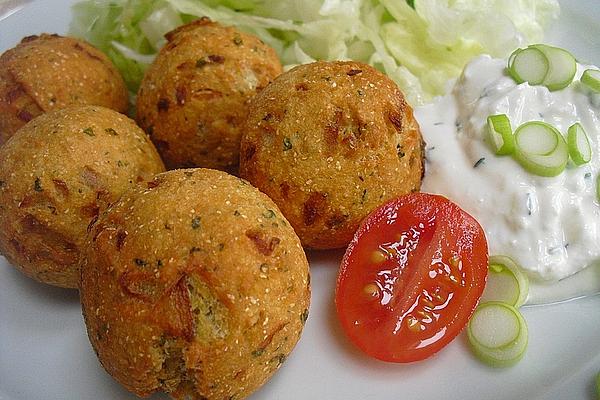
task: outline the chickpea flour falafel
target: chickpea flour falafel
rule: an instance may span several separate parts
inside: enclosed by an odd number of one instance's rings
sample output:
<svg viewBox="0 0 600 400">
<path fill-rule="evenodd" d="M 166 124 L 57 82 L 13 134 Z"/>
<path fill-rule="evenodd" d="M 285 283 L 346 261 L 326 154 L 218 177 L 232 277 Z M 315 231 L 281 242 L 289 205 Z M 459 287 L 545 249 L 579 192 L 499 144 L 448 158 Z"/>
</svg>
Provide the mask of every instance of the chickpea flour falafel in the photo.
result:
<svg viewBox="0 0 600 400">
<path fill-rule="evenodd" d="M 319 62 L 298 66 L 280 76 L 252 100 L 241 144 L 240 174 L 273 199 L 293 226 L 306 247 L 323 249 L 343 247 L 348 244 L 362 220 L 373 209 L 390 198 L 419 190 L 424 170 L 423 158 L 424 143 L 412 110 L 393 81 L 370 66 L 357 62 L 339 62 Z"/>
<path fill-rule="evenodd" d="M 255 36 L 212 22 L 207 18 L 202 18 L 174 30 L 166 35 L 168 41 L 146 73 L 139 90 L 137 104 L 137 122 L 151 136 L 168 168 L 203 167 L 224 170 L 236 174 L 239 162 L 239 146 L 243 123 L 247 114 L 247 102 L 258 92 L 282 72 L 282 67 L 274 50 Z"/>
<path fill-rule="evenodd" d="M 129 187 L 165 170 L 153 145 L 142 130 L 130 119 L 112 110 L 97 106 L 81 106 L 51 111 L 41 115 L 20 129 L 0 150 L 0 251 L 8 261 L 27 275 L 39 281 L 62 287 L 77 288 L 79 279 L 78 265 L 87 227 L 92 220 Z"/>
<path fill-rule="evenodd" d="M 128 93 L 121 75 L 106 55 L 83 40 L 56 35 L 42 34 L 26 37 L 15 47 L 4 52 L 0 57 L 0 146 L 8 140 L 18 129 L 37 116 L 48 111 L 78 105 L 99 105 L 121 112 L 126 112 L 128 107 Z"/>
<path fill-rule="evenodd" d="M 82 268 L 80 294 L 89 338 L 104 368 L 130 391 L 142 396 L 163 390 L 176 399 L 243 399 L 262 385 L 282 364 L 297 342 L 308 314 L 310 291 L 308 263 L 299 239 L 274 203 L 247 182 L 220 171 L 204 169 L 175 170 L 157 175 L 153 180 L 129 190 L 91 225 Z"/>
</svg>

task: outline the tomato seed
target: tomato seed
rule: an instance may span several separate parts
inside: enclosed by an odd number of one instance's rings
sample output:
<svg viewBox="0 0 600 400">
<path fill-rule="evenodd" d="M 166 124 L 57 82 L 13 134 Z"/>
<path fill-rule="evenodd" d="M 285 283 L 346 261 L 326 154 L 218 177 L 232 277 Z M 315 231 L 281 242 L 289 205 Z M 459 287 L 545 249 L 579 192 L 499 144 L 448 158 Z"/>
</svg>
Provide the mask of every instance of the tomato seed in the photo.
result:
<svg viewBox="0 0 600 400">
<path fill-rule="evenodd" d="M 386 255 L 382 250 L 378 249 L 373 252 L 371 256 L 371 261 L 376 264 L 381 263 L 387 260 L 387 256 Z"/>
<path fill-rule="evenodd" d="M 449 264 L 453 267 L 457 267 L 459 264 L 461 260 L 460 259 L 457 255 L 455 255 L 449 258 Z"/>
<path fill-rule="evenodd" d="M 370 297 L 374 298 L 378 298 L 379 296 L 379 288 L 376 284 L 372 283 L 365 285 L 363 289 L 363 293 Z"/>
<path fill-rule="evenodd" d="M 411 316 L 408 316 L 406 320 L 408 329 L 411 331 L 416 332 L 420 332 L 422 329 L 422 325 L 414 316 L 410 315 Z"/>
</svg>

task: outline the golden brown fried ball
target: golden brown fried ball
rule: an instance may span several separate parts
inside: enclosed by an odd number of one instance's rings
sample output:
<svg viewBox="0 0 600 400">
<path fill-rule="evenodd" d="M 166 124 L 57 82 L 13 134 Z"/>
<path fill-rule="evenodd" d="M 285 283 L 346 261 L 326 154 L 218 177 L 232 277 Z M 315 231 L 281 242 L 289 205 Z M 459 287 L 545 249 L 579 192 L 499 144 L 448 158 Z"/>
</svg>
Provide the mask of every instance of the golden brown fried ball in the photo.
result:
<svg viewBox="0 0 600 400">
<path fill-rule="evenodd" d="M 299 239 L 273 202 L 245 181 L 220 171 L 204 169 L 175 170 L 158 175 L 154 180 L 130 190 L 97 221 L 88 235 L 87 257 L 82 265 L 81 297 L 89 338 L 104 368 L 129 390 L 141 396 L 162 390 L 177 399 L 242 399 L 262 385 L 280 366 L 296 344 L 308 315 L 310 293 L 308 264 Z"/>
<path fill-rule="evenodd" d="M 128 102 L 128 94 L 122 77 L 108 58 L 101 52 L 82 40 L 55 35 L 41 34 L 43 35 L 26 37 L 15 47 L 0 55 L 0 146 L 4 143 L 23 125 L 40 114 L 51 110 L 77 105 L 99 105 L 123 112 L 127 112 Z"/>
<path fill-rule="evenodd" d="M 394 82 L 370 66 L 356 62 L 318 62 L 297 67 L 280 76 L 252 101 L 241 145 L 240 174 L 254 185 L 272 198 L 292 224 L 305 246 L 320 249 L 343 247 L 349 242 L 362 219 L 372 210 L 387 199 L 419 190 L 423 172 L 423 141 L 411 108 Z"/>
<path fill-rule="evenodd" d="M 112 202 L 116 201 L 127 188 L 165 170 L 153 145 L 142 130 L 131 120 L 115 111 L 97 106 L 82 106 L 53 111 L 37 117 L 18 131 L 0 150 L 0 251 L 9 262 L 34 279 L 57 286 L 77 288 L 79 280 L 78 264 L 88 224 Z"/>
<path fill-rule="evenodd" d="M 195 166 L 218 169 L 237 173 L 239 158 L 239 146 L 243 123 L 246 117 L 248 100 L 282 72 L 282 68 L 274 50 L 252 35 L 241 32 L 232 27 L 226 27 L 203 18 L 174 30 L 166 35 L 168 41 L 146 73 L 139 90 L 137 102 L 137 122 L 151 137 L 169 169 Z"/>
</svg>

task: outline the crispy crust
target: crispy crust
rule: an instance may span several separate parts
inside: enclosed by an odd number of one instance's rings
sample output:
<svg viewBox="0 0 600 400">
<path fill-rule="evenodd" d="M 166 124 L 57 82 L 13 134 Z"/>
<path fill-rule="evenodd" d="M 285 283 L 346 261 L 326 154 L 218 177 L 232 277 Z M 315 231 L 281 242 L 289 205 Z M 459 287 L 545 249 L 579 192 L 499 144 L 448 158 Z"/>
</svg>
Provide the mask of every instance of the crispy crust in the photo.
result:
<svg viewBox="0 0 600 400">
<path fill-rule="evenodd" d="M 236 173 L 238 168 L 239 144 L 242 126 L 247 113 L 247 101 L 281 73 L 282 67 L 273 49 L 262 42 L 256 37 L 202 18 L 168 33 L 166 37 L 168 41 L 146 73 L 139 89 L 137 107 L 137 122 L 152 137 L 168 168 L 189 167 L 196 166 L 219 169 Z"/>
<path fill-rule="evenodd" d="M 391 80 L 370 66 L 356 62 L 319 62 L 296 67 L 280 76 L 251 102 L 250 110 L 241 144 L 240 174 L 273 199 L 291 223 L 306 247 L 323 249 L 342 247 L 348 244 L 362 219 L 372 210 L 387 199 L 418 190 L 422 180 L 424 143 L 412 110 L 399 89 Z"/>
<path fill-rule="evenodd" d="M 27 275 L 39 281 L 63 287 L 77 288 L 79 279 L 78 267 L 81 246 L 89 223 L 127 188 L 164 170 L 164 166 L 150 140 L 134 122 L 117 112 L 99 106 L 83 106 L 54 111 L 41 115 L 19 130 L 0 150 L 0 252 L 14 265 Z"/>
<path fill-rule="evenodd" d="M 129 390 L 142 397 L 161 390 L 178 399 L 242 399 L 259 387 L 276 371 L 297 342 L 307 315 L 310 296 L 308 264 L 299 240 L 274 203 L 246 182 L 219 171 L 197 169 L 173 171 L 158 175 L 154 180 L 130 190 L 94 224 L 88 236 L 87 256 L 82 264 L 81 297 L 89 338 L 104 368 Z"/>
<path fill-rule="evenodd" d="M 124 112 L 128 109 L 128 94 L 122 78 L 110 60 L 101 52 L 82 40 L 54 35 L 43 34 L 39 36 L 30 36 L 25 38 L 15 47 L 0 55 L 0 145 L 6 142 L 18 129 L 37 116 L 47 111 L 75 105 L 98 105 Z"/>
</svg>

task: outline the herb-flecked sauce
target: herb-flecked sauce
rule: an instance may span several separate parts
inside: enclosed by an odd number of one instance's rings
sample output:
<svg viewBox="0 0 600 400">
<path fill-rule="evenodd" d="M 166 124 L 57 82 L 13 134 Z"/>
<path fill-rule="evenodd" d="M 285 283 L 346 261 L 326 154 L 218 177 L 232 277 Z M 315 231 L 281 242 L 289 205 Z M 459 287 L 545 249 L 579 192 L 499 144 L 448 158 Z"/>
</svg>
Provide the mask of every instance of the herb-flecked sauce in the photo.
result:
<svg viewBox="0 0 600 400">
<path fill-rule="evenodd" d="M 574 82 L 565 89 L 553 93 L 544 87 L 517 83 L 506 74 L 506 61 L 482 55 L 468 65 L 450 93 L 433 104 L 417 109 L 416 114 L 426 142 L 426 174 L 422 187 L 423 191 L 441 194 L 453 200 L 479 221 L 486 233 L 491 254 L 501 254 L 511 256 L 527 271 L 534 283 L 545 288 L 543 297 L 533 301 L 548 302 L 600 290 L 600 274 L 592 274 L 591 270 L 600 270 L 600 207 L 596 192 L 596 179 L 600 171 L 600 100 L 578 81 L 584 67 L 580 65 Z M 564 134 L 573 123 L 580 122 L 589 137 L 593 155 L 590 163 L 577 167 L 570 162 L 565 171 L 556 177 L 549 178 L 532 175 L 523 169 L 512 156 L 495 156 L 485 138 L 485 128 L 487 117 L 494 114 L 506 114 L 510 119 L 513 131 L 522 123 L 535 120 L 550 123 Z M 586 272 L 595 282 L 584 279 L 569 279 L 556 286 L 556 290 L 547 290 L 550 283 L 569 277 L 586 268 L 595 265 Z M 565 285 L 566 281 L 579 283 Z"/>
</svg>

